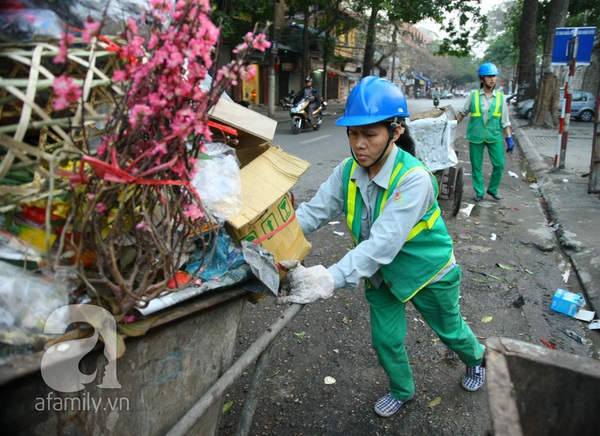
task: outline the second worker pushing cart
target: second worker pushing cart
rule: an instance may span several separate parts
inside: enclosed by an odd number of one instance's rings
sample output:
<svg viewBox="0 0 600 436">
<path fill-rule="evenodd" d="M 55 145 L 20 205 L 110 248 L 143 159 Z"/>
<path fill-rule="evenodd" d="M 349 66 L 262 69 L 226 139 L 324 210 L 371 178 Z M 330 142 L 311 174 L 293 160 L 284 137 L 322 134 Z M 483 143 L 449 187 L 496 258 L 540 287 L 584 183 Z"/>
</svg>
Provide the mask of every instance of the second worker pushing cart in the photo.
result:
<svg viewBox="0 0 600 436">
<path fill-rule="evenodd" d="M 369 304 L 372 340 L 379 361 L 389 377 L 389 391 L 375 403 L 374 410 L 380 416 L 389 417 L 415 394 L 413 375 L 404 343 L 406 332 L 406 304 L 410 301 L 446 346 L 453 350 L 467 366 L 461 384 L 467 391 L 475 391 L 484 384 L 485 370 L 482 365 L 484 349 L 463 319 L 459 309 L 461 270 L 454 256 L 452 240 L 446 228 L 437 200 L 438 188 L 435 176 L 414 155 L 414 143 L 405 124 L 409 114 L 404 94 L 396 85 L 385 79 L 370 76 L 362 79 L 350 94 L 344 114 L 335 124 L 346 127 L 352 157 L 341 162 L 311 200 L 299 206 L 296 215 L 304 234 L 308 234 L 344 213 L 356 246 L 329 268 L 320 265 L 305 268 L 297 261 L 280 261 L 281 265 L 288 269 L 290 295 L 279 298 L 278 302 L 304 304 L 331 297 L 337 288 L 356 288 L 364 278 L 366 298 Z"/>
</svg>

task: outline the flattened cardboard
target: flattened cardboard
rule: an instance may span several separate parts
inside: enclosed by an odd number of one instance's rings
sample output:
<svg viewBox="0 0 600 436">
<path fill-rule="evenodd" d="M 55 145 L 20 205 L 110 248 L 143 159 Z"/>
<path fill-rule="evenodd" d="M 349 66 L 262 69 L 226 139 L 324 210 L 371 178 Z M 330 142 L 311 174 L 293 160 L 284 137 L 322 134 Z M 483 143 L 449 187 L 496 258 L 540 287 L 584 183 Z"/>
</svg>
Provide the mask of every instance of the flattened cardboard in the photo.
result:
<svg viewBox="0 0 600 436">
<path fill-rule="evenodd" d="M 263 115 L 234 102 L 223 99 L 220 99 L 209 114 L 214 121 L 234 127 L 238 132 L 238 138 L 240 142 L 244 147 L 260 145 L 262 143 L 269 142 L 273 139 L 277 125 L 277 121 Z"/>
<path fill-rule="evenodd" d="M 278 147 L 272 146 L 241 169 L 240 174 L 242 187 L 243 205 L 241 212 L 236 216 L 227 221 L 234 229 L 239 229 L 255 220 L 261 215 L 274 203 L 288 192 L 311 164 L 304 160 L 285 152 Z"/>
</svg>

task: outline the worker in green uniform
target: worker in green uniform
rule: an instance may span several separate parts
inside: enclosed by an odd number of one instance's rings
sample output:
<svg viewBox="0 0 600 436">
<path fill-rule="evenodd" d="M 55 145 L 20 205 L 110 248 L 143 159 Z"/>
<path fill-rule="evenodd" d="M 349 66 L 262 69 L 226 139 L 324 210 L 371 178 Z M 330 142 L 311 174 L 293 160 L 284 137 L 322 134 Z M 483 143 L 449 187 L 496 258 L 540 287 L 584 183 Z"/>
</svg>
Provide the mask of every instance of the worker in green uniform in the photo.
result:
<svg viewBox="0 0 600 436">
<path fill-rule="evenodd" d="M 460 384 L 467 390 L 476 391 L 484 384 L 485 372 L 483 365 L 484 349 L 462 317 L 459 308 L 461 269 L 455 259 L 452 240 L 445 226 L 437 200 L 438 188 L 435 177 L 414 155 L 414 144 L 405 121 L 409 116 L 406 100 L 398 86 L 384 79 L 371 76 L 362 79 L 349 96 L 344 116 L 335 123 L 346 128 L 352 156 L 339 164 L 310 201 L 299 205 L 296 216 L 305 235 L 336 218 L 343 212 L 356 245 L 339 261 L 327 268 L 321 265 L 305 267 L 296 261 L 280 261 L 288 270 L 290 295 L 278 298 L 281 303 L 309 303 L 321 298 L 329 298 L 335 289 L 356 287 L 364 278 L 366 297 L 369 303 L 373 345 L 380 363 L 388 375 L 390 390 L 375 403 L 375 412 L 382 417 L 390 416 L 415 394 L 413 375 L 404 343 L 406 332 L 406 304 L 410 301 L 440 338 L 468 366 Z"/>
<path fill-rule="evenodd" d="M 511 134 L 511 125 L 508 114 L 508 106 L 505 102 L 503 91 L 495 89 L 497 78 L 499 72 L 496 66 L 490 61 L 482 64 L 478 70 L 480 82 L 480 89 L 472 91 L 463 108 L 458 112 L 457 119 L 459 124 L 470 112 L 470 120 L 468 125 L 466 137 L 469 142 L 469 147 L 472 175 L 472 181 L 475 192 L 474 201 L 478 202 L 482 200 L 484 195 L 484 178 L 482 168 L 485 147 L 487 148 L 492 167 L 492 171 L 486 192 L 495 200 L 501 200 L 502 198 L 498 191 L 502 178 L 504 167 L 504 149 L 502 144 L 503 132 L 506 137 L 507 153 L 512 153 L 514 149 L 514 141 Z"/>
</svg>

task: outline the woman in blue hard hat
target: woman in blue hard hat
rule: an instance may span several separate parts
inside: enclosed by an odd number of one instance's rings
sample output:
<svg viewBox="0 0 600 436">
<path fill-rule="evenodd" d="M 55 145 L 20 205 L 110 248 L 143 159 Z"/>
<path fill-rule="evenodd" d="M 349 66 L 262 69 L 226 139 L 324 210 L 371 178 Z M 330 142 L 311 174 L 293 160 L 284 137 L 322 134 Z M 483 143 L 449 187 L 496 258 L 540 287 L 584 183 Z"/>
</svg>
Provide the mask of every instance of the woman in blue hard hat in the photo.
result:
<svg viewBox="0 0 600 436">
<path fill-rule="evenodd" d="M 297 261 L 280 261 L 288 270 L 290 295 L 278 298 L 281 303 L 309 303 L 321 298 L 329 298 L 336 289 L 357 287 L 361 279 L 365 279 L 365 294 L 369 303 L 373 345 L 390 382 L 390 391 L 375 403 L 375 412 L 382 417 L 390 416 L 414 396 L 414 380 L 404 344 L 406 332 L 406 304 L 409 300 L 446 345 L 457 353 L 467 367 L 461 386 L 470 391 L 478 390 L 485 381 L 485 370 L 482 366 L 484 350 L 460 314 L 459 301 L 461 270 L 454 257 L 452 240 L 448 233 L 437 202 L 438 188 L 436 179 L 413 154 L 414 144 L 405 122 L 409 115 L 406 100 L 401 90 L 388 80 L 372 76 L 363 78 L 350 94 L 344 114 L 335 124 L 346 127 L 352 156 L 339 164 L 310 201 L 299 206 L 296 215 L 303 232 L 307 234 L 329 222 L 343 212 L 356 246 L 330 268 L 319 265 L 306 268 Z"/>
<path fill-rule="evenodd" d="M 495 89 L 497 78 L 499 71 L 493 63 L 487 62 L 481 65 L 478 71 L 480 82 L 480 89 L 471 92 L 463 108 L 459 111 L 457 118 L 458 124 L 470 113 L 471 115 L 466 136 L 469 143 L 470 158 L 472 170 L 472 181 L 475 192 L 474 201 L 479 203 L 483 198 L 485 190 L 494 200 L 501 200 L 502 198 L 498 191 L 502 178 L 504 167 L 504 148 L 502 142 L 504 133 L 507 145 L 506 152 L 512 154 L 514 147 L 514 141 L 511 134 L 511 124 L 509 120 L 508 109 L 503 92 Z M 482 169 L 484 152 L 486 146 L 493 169 L 486 191 Z"/>
</svg>

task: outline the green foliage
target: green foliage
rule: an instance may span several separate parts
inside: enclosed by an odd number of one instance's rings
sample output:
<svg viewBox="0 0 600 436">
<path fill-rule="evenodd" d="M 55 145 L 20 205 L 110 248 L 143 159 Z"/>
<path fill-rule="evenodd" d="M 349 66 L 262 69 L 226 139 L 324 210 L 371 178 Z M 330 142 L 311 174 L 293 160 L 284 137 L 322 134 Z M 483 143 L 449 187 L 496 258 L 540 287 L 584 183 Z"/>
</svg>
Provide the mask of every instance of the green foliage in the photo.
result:
<svg viewBox="0 0 600 436">
<path fill-rule="evenodd" d="M 211 21 L 219 25 L 222 39 L 226 41 L 240 41 L 245 34 L 253 30 L 256 23 L 265 23 L 268 21 L 272 21 L 273 7 L 271 3 L 263 0 L 238 0 L 234 1 L 224 0 L 217 0 L 212 3 Z"/>
<path fill-rule="evenodd" d="M 597 0 L 578 0 L 569 2 L 569 14 L 567 18 L 567 27 L 584 27 L 597 26 L 597 35 L 600 30 L 598 27 L 600 22 L 600 2 Z"/>
</svg>

